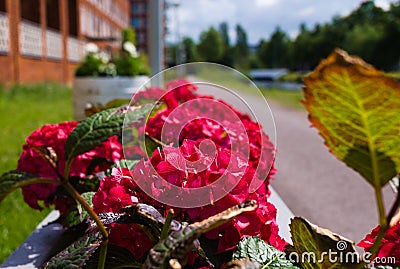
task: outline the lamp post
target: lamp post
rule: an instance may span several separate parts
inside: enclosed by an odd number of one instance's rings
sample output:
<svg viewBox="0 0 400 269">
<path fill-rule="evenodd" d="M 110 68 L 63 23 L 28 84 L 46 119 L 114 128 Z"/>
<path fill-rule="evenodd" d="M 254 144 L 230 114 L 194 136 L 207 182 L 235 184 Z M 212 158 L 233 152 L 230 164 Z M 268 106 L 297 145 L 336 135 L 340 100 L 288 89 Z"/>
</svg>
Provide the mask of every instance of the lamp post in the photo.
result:
<svg viewBox="0 0 400 269">
<path fill-rule="evenodd" d="M 149 58 L 152 76 L 156 74 L 163 70 L 164 66 L 164 19 L 163 8 L 164 0 L 150 0 L 149 3 L 149 19 L 148 30 L 149 36 L 148 40 L 149 54 Z"/>
<path fill-rule="evenodd" d="M 178 9 L 180 5 L 179 1 L 171 3 L 171 5 L 174 9 L 175 24 L 176 40 L 176 56 L 175 54 L 176 65 L 182 64 L 184 62 L 183 51 L 181 42 L 180 29 L 179 17 L 178 13 Z"/>
</svg>

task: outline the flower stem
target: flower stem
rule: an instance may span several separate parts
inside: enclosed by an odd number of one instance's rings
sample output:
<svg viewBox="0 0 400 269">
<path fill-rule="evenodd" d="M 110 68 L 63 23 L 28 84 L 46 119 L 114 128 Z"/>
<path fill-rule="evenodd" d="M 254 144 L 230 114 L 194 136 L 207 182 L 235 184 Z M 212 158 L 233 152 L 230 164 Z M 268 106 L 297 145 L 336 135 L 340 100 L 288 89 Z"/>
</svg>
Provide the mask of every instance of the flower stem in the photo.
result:
<svg viewBox="0 0 400 269">
<path fill-rule="evenodd" d="M 64 171 L 64 181 L 68 181 L 69 177 L 69 175 L 72 163 L 72 160 L 67 160 L 66 163 Z"/>
<path fill-rule="evenodd" d="M 107 251 L 108 243 L 108 239 L 103 239 L 102 243 L 101 243 L 99 259 L 98 264 L 98 269 L 104 269 L 105 267 Z"/>
<path fill-rule="evenodd" d="M 161 233 L 160 237 L 160 241 L 165 239 L 166 238 L 167 238 L 170 228 L 171 223 L 173 219 L 174 212 L 173 209 L 170 209 L 167 214 L 167 216 L 163 227 Z"/>
<path fill-rule="evenodd" d="M 75 200 L 79 202 L 84 209 L 95 222 L 103 238 L 101 246 L 99 260 L 98 265 L 98 269 L 104 269 L 106 259 L 108 240 L 108 233 L 104 225 L 101 221 L 98 216 L 91 207 L 76 190 L 70 183 L 68 179 L 69 179 L 69 175 L 72 163 L 72 157 L 66 161 L 66 165 L 64 171 L 64 176 L 62 184 L 67 191 Z"/>
<path fill-rule="evenodd" d="M 382 189 L 380 188 L 375 188 L 375 192 L 376 202 L 378 210 L 379 217 L 379 221 L 381 228 L 381 229 L 387 227 L 387 219 L 385 211 L 384 203 L 382 193 Z"/>
<path fill-rule="evenodd" d="M 376 203 L 377 203 L 378 211 L 379 215 L 380 227 L 379 231 L 373 245 L 370 250 L 371 254 L 373 255 L 377 254 L 378 251 L 380 247 L 385 234 L 388 228 L 388 224 L 386 215 L 384 205 L 382 194 L 382 190 L 380 187 L 379 189 L 375 189 Z"/>
<path fill-rule="evenodd" d="M 380 226 L 380 228 L 374 242 L 373 246 L 369 249 L 369 253 L 371 253 L 371 257 L 374 257 L 378 252 L 385 234 L 388 229 L 388 224 L 386 215 L 385 210 L 382 193 L 382 189 L 380 188 L 375 188 L 375 194 L 377 207 L 378 211 Z M 359 268 L 365 268 L 366 262 L 362 261 Z"/>
<path fill-rule="evenodd" d="M 93 210 L 91 207 L 75 189 L 67 180 L 63 184 L 64 187 L 72 197 L 82 205 L 82 207 L 86 210 L 89 215 L 95 222 L 99 229 L 99 230 L 103 237 L 103 241 L 108 239 L 108 233 L 105 227 L 97 215 Z"/>
</svg>

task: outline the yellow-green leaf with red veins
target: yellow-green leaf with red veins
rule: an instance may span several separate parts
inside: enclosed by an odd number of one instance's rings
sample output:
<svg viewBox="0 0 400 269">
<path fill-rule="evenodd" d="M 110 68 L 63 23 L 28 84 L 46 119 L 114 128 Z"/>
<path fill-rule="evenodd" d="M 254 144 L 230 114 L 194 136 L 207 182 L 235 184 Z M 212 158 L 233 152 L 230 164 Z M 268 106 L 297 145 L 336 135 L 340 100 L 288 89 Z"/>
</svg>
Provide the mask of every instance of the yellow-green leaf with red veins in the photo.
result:
<svg viewBox="0 0 400 269">
<path fill-rule="evenodd" d="M 309 119 L 314 127 L 318 129 L 326 144 L 334 155 L 359 173 L 376 188 L 380 188 L 400 171 L 400 83 L 378 71 L 358 57 L 349 56 L 345 51 L 336 49 L 327 59 L 323 60 L 311 74 L 305 78 L 304 97 L 303 103 L 309 113 Z"/>
</svg>

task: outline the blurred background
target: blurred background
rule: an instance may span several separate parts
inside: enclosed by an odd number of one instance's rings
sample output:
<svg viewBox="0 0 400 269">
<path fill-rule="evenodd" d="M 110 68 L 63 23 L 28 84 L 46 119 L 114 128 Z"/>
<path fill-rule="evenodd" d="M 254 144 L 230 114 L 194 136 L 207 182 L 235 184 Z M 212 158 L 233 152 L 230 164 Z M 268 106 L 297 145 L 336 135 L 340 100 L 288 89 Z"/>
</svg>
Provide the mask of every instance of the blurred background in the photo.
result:
<svg viewBox="0 0 400 269">
<path fill-rule="evenodd" d="M 0 0 L 0 138 L 0 174 L 15 167 L 26 136 L 45 123 L 55 123 L 72 119 L 72 87 L 75 76 L 75 71 L 87 52 L 88 44 L 95 44 L 100 50 L 110 54 L 120 48 L 125 28 L 134 28 L 134 42 L 139 54 L 145 55 L 152 75 L 168 67 L 188 62 L 203 61 L 218 63 L 235 68 L 254 80 L 268 100 L 272 102 L 272 110 L 277 118 L 278 140 L 278 179 L 274 185 L 296 215 L 302 214 L 321 225 L 327 226 L 358 241 L 377 224 L 372 191 L 357 175 L 342 165 L 330 164 L 336 161 L 323 146 L 316 132 L 310 131 L 305 112 L 300 102 L 302 98 L 302 78 L 337 47 L 360 56 L 368 62 L 398 78 L 400 58 L 400 1 L 379 0 L 375 1 L 342 0 L 330 1 L 306 0 L 200 0 Z M 49 211 L 35 212 L 23 203 L 20 191 L 16 191 L 0 205 L 0 264 L 22 242 Z M 335 202 L 343 202 L 343 197 L 355 197 L 339 208 Z M 220 74 L 202 74 L 206 77 Z M 343 220 L 351 217 L 350 224 Z M 349 183 L 354 177 L 356 184 Z"/>
</svg>

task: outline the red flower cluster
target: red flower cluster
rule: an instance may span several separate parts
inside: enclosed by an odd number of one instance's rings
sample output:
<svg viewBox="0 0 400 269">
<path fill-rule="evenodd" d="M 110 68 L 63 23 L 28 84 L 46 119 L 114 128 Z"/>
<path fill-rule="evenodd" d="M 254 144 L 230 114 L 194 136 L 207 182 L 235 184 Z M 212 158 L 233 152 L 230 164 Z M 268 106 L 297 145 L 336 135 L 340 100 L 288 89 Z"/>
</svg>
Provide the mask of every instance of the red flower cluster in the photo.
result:
<svg viewBox="0 0 400 269">
<path fill-rule="evenodd" d="M 188 188 L 197 188 L 208 185 L 223 177 L 227 180 L 225 185 L 238 183 L 235 187 L 221 199 L 214 202 L 212 196 L 208 197 L 210 204 L 195 208 L 175 208 L 175 212 L 180 212 L 180 220 L 187 221 L 191 223 L 205 219 L 246 200 L 256 200 L 259 206 L 256 211 L 243 214 L 217 229 L 213 230 L 206 234 L 207 238 L 219 240 L 218 253 L 234 248 L 242 237 L 257 235 L 281 251 L 286 243 L 279 237 L 277 225 L 275 221 L 276 215 L 276 210 L 274 206 L 267 202 L 268 192 L 268 181 L 264 182 L 256 192 L 250 194 L 249 187 L 256 171 L 251 164 L 246 164 L 246 160 L 239 154 L 232 154 L 230 150 L 217 146 L 215 158 L 207 158 L 211 155 L 202 146 L 202 140 L 194 141 L 185 139 L 179 148 L 165 147 L 162 152 L 156 151 L 148 162 L 142 161 L 136 165 L 132 173 L 134 179 L 139 185 L 148 184 L 152 192 L 152 196 L 156 198 L 160 195 L 165 195 L 164 190 L 169 186 L 164 182 L 168 182 L 183 189 Z M 181 152 L 184 159 L 179 160 L 177 150 Z M 192 166 L 185 164 L 185 160 L 191 161 Z M 158 173 L 162 177 L 156 177 L 154 173 Z M 242 168 L 244 173 L 239 173 Z M 229 164 L 231 169 L 227 170 Z"/>
<path fill-rule="evenodd" d="M 18 170 L 28 172 L 39 176 L 45 178 L 59 179 L 58 174 L 63 175 L 66 161 L 64 155 L 64 147 L 68 136 L 78 124 L 77 122 L 65 122 L 58 124 L 51 124 L 45 125 L 35 131 L 26 139 L 26 143 L 23 147 L 23 151 L 18 162 Z M 114 162 L 122 158 L 122 147 L 116 136 L 110 138 L 101 145 L 90 151 L 75 157 L 72 163 L 70 172 L 70 176 L 82 178 L 86 176 L 86 169 L 95 158 L 104 158 L 109 161 Z M 25 201 L 33 208 L 41 210 L 42 208 L 38 203 L 39 200 L 43 200 L 46 206 L 55 201 L 48 201 L 52 194 L 56 191 L 57 185 L 49 184 L 32 184 L 22 188 Z M 57 155 L 58 163 L 58 173 L 54 170 L 48 162 L 42 158 L 35 152 L 34 147 L 49 147 L 53 149 Z M 107 166 L 100 166 L 93 172 L 98 172 L 108 168 Z M 57 204 L 62 205 L 62 203 L 57 203 Z"/>
<path fill-rule="evenodd" d="M 251 120 L 248 115 L 243 114 L 221 100 L 215 100 L 212 96 L 194 95 L 193 91 L 197 89 L 195 86 L 184 80 L 180 80 L 167 85 L 167 90 L 171 88 L 175 85 L 179 86 L 162 97 L 168 107 L 160 111 L 153 117 L 147 120 L 145 130 L 148 135 L 157 139 L 168 145 L 181 145 L 184 139 L 188 139 L 196 141 L 200 139 L 211 139 L 214 143 L 235 153 L 243 152 L 248 154 L 249 162 L 256 170 L 257 176 L 256 178 L 263 181 L 268 179 L 269 170 L 273 168 L 275 148 L 259 124 Z M 174 101 L 169 100 L 171 96 L 175 97 Z M 179 103 L 184 104 L 177 108 Z"/>
<path fill-rule="evenodd" d="M 94 211 L 99 214 L 100 213 L 108 212 L 121 213 L 120 209 L 138 202 L 138 198 L 134 195 L 138 187 L 132 179 L 130 170 L 119 167 L 112 170 L 112 175 L 104 178 L 100 183 L 99 189 L 92 199 Z M 110 228 L 109 237 L 109 244 L 125 248 L 133 254 L 136 260 L 140 260 L 142 257 L 153 245 L 149 238 L 145 235 L 140 226 L 135 224 L 112 224 L 108 227 Z"/>
<path fill-rule="evenodd" d="M 253 199 L 257 201 L 259 206 L 256 211 L 243 214 L 220 227 L 206 234 L 207 238 L 218 240 L 218 252 L 233 249 L 242 237 L 257 235 L 278 249 L 282 250 L 286 242 L 279 237 L 276 221 L 276 208 L 266 201 L 269 195 L 268 183 L 276 171 L 273 167 L 275 148 L 263 131 L 260 125 L 225 103 L 208 96 L 195 95 L 196 86 L 181 80 L 168 85 L 164 93 L 158 88 L 142 93 L 141 97 L 147 99 L 162 99 L 167 106 L 159 111 L 146 122 L 145 130 L 148 135 L 167 145 L 161 150 L 156 149 L 147 161 L 142 159 L 135 167 L 130 180 L 127 170 L 121 169 L 112 176 L 106 178 L 101 182 L 99 190 L 93 198 L 95 212 L 118 212 L 121 207 L 132 204 L 137 201 L 152 204 L 165 214 L 166 208 L 156 199 L 166 195 L 165 191 L 172 186 L 180 186 L 182 191 L 208 186 L 223 177 L 226 183 L 223 187 L 234 186 L 222 199 L 215 201 L 212 194 L 206 197 L 208 205 L 195 208 L 174 208 L 179 220 L 190 222 L 200 221 L 246 200 Z M 137 186 L 146 186 L 151 198 Z M 135 256 L 141 256 L 136 250 L 130 249 Z M 123 242 L 115 241 L 116 245 L 123 246 Z M 255 191 L 250 187 L 257 182 Z M 135 234 L 130 240 L 137 240 Z M 134 150 L 128 147 L 129 152 Z"/>
<path fill-rule="evenodd" d="M 114 245 L 125 248 L 131 252 L 136 260 L 139 261 L 143 256 L 146 253 L 153 247 L 153 244 L 147 236 L 143 231 L 139 225 L 135 224 L 111 224 L 111 230 L 109 234 L 109 244 Z"/>
<path fill-rule="evenodd" d="M 100 182 L 100 186 L 98 190 L 92 199 L 94 211 L 97 213 L 112 212 L 117 213 L 121 213 L 120 208 L 128 206 L 138 202 L 138 200 L 134 194 L 137 187 L 131 176 L 131 172 L 126 168 L 120 168 L 113 168 L 111 176 L 106 177 Z"/>
<path fill-rule="evenodd" d="M 380 258 L 385 257 L 395 257 L 398 264 L 400 261 L 400 222 L 389 229 L 386 233 L 382 242 L 382 244 L 376 256 Z M 377 227 L 373 229 L 371 233 L 366 236 L 358 245 L 360 247 L 364 248 L 364 250 L 368 252 L 373 245 L 379 231 L 380 227 L 381 226 L 377 226 Z"/>
</svg>

